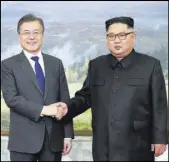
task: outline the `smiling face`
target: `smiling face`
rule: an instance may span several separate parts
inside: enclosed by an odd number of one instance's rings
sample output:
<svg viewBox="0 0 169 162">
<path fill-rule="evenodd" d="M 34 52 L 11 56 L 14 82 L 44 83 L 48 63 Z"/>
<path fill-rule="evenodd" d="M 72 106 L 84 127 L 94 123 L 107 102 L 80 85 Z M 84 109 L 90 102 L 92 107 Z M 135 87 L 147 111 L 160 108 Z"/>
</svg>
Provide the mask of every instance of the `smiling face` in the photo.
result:
<svg viewBox="0 0 169 162">
<path fill-rule="evenodd" d="M 39 52 L 42 45 L 44 36 L 43 31 L 43 29 L 40 23 L 38 22 L 40 21 L 31 21 L 29 22 L 25 22 L 20 26 L 19 33 L 19 40 L 21 45 L 23 49 L 33 54 L 37 54 Z"/>
<path fill-rule="evenodd" d="M 110 25 L 107 32 L 107 46 L 111 53 L 111 54 L 117 58 L 123 58 L 128 55 L 132 51 L 134 44 L 136 36 L 135 36 L 133 28 L 127 28 L 129 27 L 125 24 L 119 23 L 115 23 L 111 25 Z"/>
</svg>

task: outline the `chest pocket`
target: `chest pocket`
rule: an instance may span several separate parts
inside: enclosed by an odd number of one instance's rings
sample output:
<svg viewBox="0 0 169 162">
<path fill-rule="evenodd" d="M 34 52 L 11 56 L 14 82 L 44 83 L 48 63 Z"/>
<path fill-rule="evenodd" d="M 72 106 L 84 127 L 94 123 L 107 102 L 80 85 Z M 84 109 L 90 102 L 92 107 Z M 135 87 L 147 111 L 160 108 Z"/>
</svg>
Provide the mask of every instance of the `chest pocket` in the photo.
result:
<svg viewBox="0 0 169 162">
<path fill-rule="evenodd" d="M 91 78 L 91 83 L 90 83 L 92 87 L 94 87 L 103 86 L 105 83 L 105 79 L 100 77 L 99 75 L 99 77 L 95 77 Z"/>
<path fill-rule="evenodd" d="M 148 79 L 142 78 L 128 78 L 127 81 L 127 85 L 132 86 L 147 86 L 148 84 Z"/>
</svg>

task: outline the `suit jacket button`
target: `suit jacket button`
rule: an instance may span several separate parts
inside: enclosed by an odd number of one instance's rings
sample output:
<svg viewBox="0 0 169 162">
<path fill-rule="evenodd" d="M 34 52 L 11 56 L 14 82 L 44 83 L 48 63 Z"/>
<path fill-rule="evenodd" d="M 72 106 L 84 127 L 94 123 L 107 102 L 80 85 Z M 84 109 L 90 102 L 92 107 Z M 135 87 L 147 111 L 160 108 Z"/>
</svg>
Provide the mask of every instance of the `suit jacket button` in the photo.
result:
<svg viewBox="0 0 169 162">
<path fill-rule="evenodd" d="M 115 107 L 117 105 L 113 104 L 112 107 Z"/>
<path fill-rule="evenodd" d="M 114 76 L 116 77 L 114 78 L 118 80 L 120 78 L 118 76 Z"/>
</svg>

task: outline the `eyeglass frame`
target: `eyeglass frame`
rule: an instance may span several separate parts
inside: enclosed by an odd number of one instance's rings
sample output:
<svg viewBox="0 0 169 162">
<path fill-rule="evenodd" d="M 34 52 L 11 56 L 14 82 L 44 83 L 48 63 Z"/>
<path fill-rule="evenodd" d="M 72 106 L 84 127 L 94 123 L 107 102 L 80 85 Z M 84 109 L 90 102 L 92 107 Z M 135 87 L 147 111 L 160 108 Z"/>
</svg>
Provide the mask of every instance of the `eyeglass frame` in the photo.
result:
<svg viewBox="0 0 169 162">
<path fill-rule="evenodd" d="M 18 33 L 26 37 L 27 38 L 31 36 L 32 33 L 34 37 L 36 37 L 40 36 L 43 32 L 44 31 L 36 31 L 30 32 L 32 31 L 27 31 L 22 33 L 20 32 Z M 36 32 L 38 32 L 38 35 L 35 35 Z M 25 34 L 27 33 L 28 35 Z M 28 34 L 28 33 L 29 33 L 30 34 Z"/>
<path fill-rule="evenodd" d="M 120 39 L 119 36 L 120 33 L 116 34 L 114 34 L 114 38 L 115 39 L 111 40 L 108 38 L 110 34 L 111 34 L 113 33 L 106 34 L 106 35 L 108 39 L 108 40 L 113 41 L 116 39 L 116 35 L 117 36 L 119 40 L 125 40 L 128 35 L 134 33 L 133 30 L 132 32 L 124 33 L 124 37 L 125 35 L 124 39 Z"/>
</svg>

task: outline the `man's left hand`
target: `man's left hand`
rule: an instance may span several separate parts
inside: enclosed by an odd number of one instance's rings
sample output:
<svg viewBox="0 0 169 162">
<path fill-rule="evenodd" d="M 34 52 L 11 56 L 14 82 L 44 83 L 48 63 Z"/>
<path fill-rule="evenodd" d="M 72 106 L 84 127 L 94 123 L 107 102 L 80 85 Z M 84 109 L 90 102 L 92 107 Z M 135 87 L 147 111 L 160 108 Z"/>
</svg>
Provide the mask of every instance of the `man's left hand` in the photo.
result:
<svg viewBox="0 0 169 162">
<path fill-rule="evenodd" d="M 72 139 L 64 139 L 64 147 L 62 153 L 63 157 L 64 156 L 70 153 L 72 146 Z"/>
<path fill-rule="evenodd" d="M 152 144 L 152 151 L 156 152 L 155 153 L 156 158 L 157 157 L 163 154 L 166 150 L 166 145 L 164 144 Z"/>
</svg>

